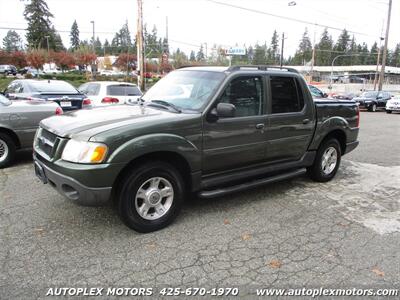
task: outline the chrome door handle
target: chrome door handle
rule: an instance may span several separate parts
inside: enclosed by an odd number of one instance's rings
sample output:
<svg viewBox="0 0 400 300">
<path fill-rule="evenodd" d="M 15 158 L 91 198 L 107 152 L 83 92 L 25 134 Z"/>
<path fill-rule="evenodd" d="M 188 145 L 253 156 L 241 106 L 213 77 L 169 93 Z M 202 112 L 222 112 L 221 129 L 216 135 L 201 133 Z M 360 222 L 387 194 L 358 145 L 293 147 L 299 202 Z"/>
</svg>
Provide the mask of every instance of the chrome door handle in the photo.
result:
<svg viewBox="0 0 400 300">
<path fill-rule="evenodd" d="M 258 124 L 255 126 L 257 130 L 258 129 L 262 129 L 266 126 L 265 125 L 261 123 L 259 124 Z"/>
<path fill-rule="evenodd" d="M 307 124 L 311 121 L 309 119 L 305 119 L 301 122 L 303 122 L 303 124 Z"/>
</svg>

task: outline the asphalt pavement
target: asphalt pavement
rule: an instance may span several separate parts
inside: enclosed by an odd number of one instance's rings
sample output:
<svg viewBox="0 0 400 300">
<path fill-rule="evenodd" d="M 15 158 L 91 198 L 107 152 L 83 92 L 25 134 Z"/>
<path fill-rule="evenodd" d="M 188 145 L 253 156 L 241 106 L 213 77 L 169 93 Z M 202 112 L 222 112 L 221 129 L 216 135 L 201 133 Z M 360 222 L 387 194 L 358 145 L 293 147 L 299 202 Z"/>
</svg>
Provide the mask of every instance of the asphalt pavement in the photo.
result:
<svg viewBox="0 0 400 300">
<path fill-rule="evenodd" d="M 252 298 L 256 287 L 327 287 L 331 288 L 346 287 L 400 287 L 400 114 L 371 113 L 362 112 L 361 119 L 360 146 L 352 153 L 343 158 L 341 167 L 335 179 L 328 183 L 316 183 L 303 177 L 212 200 L 193 199 L 185 204 L 182 213 L 174 223 L 166 229 L 148 234 L 139 234 L 122 225 L 112 207 L 93 208 L 77 206 L 56 193 L 50 186 L 42 184 L 35 178 L 29 152 L 20 154 L 18 163 L 14 166 L 0 171 L 0 299 L 28 299 L 45 298 L 49 287 L 152 287 L 157 290 L 162 287 L 239 287 L 241 296 Z"/>
</svg>

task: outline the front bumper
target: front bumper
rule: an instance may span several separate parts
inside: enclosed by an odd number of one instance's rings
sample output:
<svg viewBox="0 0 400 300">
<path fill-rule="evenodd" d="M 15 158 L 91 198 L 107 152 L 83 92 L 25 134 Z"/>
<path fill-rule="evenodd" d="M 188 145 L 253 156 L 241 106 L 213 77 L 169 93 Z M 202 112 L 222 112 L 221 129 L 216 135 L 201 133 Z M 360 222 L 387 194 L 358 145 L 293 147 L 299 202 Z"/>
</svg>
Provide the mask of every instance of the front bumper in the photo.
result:
<svg viewBox="0 0 400 300">
<path fill-rule="evenodd" d="M 386 106 L 386 110 L 393 111 L 400 111 L 400 106 Z"/>
<path fill-rule="evenodd" d="M 37 177 L 45 184 L 49 183 L 54 188 L 62 195 L 78 204 L 88 206 L 95 206 L 104 205 L 108 203 L 111 197 L 111 193 L 112 187 L 89 187 L 79 182 L 73 178 L 62 174 L 54 170 L 41 161 L 34 152 L 33 159 L 34 157 L 35 172 Z M 92 176 L 96 176 L 94 173 Z"/>
</svg>

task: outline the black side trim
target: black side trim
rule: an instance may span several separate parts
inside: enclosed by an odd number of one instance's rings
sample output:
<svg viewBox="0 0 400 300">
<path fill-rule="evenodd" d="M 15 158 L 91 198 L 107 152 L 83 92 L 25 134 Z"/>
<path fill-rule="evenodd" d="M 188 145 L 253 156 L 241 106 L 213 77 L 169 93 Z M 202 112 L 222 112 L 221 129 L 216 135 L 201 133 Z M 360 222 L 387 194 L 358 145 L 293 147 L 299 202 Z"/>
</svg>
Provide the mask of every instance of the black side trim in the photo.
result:
<svg viewBox="0 0 400 300">
<path fill-rule="evenodd" d="M 294 169 L 307 167 L 312 165 L 315 159 L 316 151 L 307 151 L 300 160 L 296 161 L 287 162 L 272 164 L 264 164 L 253 166 L 250 168 L 243 168 L 221 174 L 211 175 L 203 178 L 201 184 L 201 189 L 206 189 L 224 184 L 233 182 L 265 174 L 279 171 L 284 170 Z"/>
<path fill-rule="evenodd" d="M 214 190 L 202 191 L 199 193 L 199 197 L 204 198 L 211 198 L 221 196 L 227 194 L 236 192 L 241 191 L 255 187 L 283 180 L 302 175 L 307 172 L 304 168 L 285 173 L 269 177 L 251 181 L 249 182 L 227 187 Z"/>
</svg>

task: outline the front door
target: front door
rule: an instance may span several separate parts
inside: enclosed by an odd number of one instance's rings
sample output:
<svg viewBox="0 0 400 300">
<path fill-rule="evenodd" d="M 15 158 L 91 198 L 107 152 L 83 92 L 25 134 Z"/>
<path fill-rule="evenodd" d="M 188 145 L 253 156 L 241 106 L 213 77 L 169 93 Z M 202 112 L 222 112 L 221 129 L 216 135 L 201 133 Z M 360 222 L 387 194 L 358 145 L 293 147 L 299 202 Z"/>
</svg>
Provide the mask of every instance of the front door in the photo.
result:
<svg viewBox="0 0 400 300">
<path fill-rule="evenodd" d="M 265 137 L 265 130 L 266 126 L 264 81 L 262 76 L 240 75 L 228 82 L 224 90 L 213 105 L 214 109 L 218 103 L 230 103 L 234 105 L 236 109 L 235 117 L 221 118 L 211 121 L 205 116 L 203 128 L 203 169 L 205 174 L 214 172 L 225 171 L 259 162 L 264 159 L 266 142 Z"/>
</svg>

